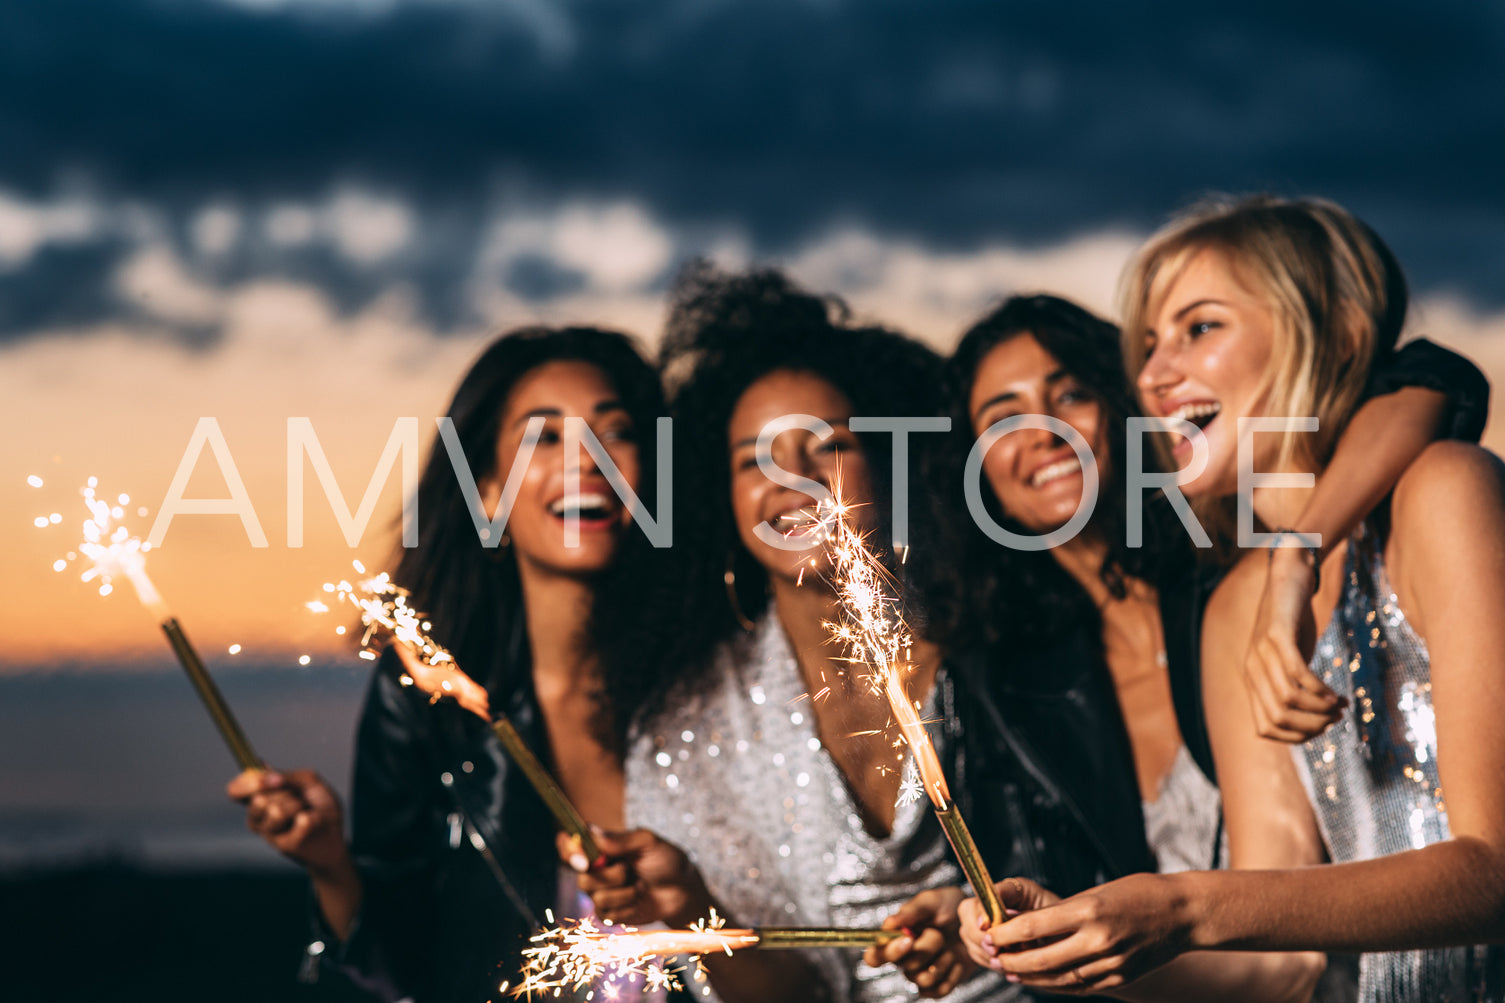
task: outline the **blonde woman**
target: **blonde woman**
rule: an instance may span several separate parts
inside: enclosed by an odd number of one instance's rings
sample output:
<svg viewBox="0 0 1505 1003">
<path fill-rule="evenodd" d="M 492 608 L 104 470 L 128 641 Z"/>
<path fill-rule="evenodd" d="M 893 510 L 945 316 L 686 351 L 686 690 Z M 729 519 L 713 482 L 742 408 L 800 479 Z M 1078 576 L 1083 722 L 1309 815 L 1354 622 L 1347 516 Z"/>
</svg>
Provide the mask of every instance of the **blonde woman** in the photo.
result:
<svg viewBox="0 0 1505 1003">
<path fill-rule="evenodd" d="M 1240 666 L 1265 582 L 1271 552 L 1248 548 L 1212 597 L 1203 634 L 1204 698 L 1224 801 L 1232 871 L 1132 876 L 1062 901 L 1025 881 L 1004 882 L 1004 891 L 1024 915 L 985 931 L 974 909 L 963 920 L 972 956 L 1032 986 L 1144 996 L 1191 962 L 1175 962 L 1126 991 L 1115 988 L 1188 952 L 1220 949 L 1367 952 L 1360 962 L 1359 998 L 1370 1001 L 1505 1000 L 1505 950 L 1489 946 L 1505 939 L 1505 733 L 1494 719 L 1505 698 L 1505 472 L 1496 458 L 1477 448 L 1449 441 L 1428 447 L 1356 534 L 1322 557 L 1295 528 L 1308 488 L 1257 486 L 1245 500 L 1244 529 L 1278 533 L 1311 557 L 1319 584 L 1309 608 L 1321 630 L 1310 672 L 1349 703 L 1334 726 L 1296 746 L 1261 737 Z M 1126 354 L 1147 414 L 1190 418 L 1206 443 L 1206 464 L 1183 488 L 1220 542 L 1237 548 L 1241 448 L 1252 456 L 1252 470 L 1290 475 L 1320 474 L 1358 403 L 1372 362 L 1395 345 L 1406 314 L 1405 282 L 1388 249 L 1368 227 L 1331 203 L 1260 199 L 1202 207 L 1165 229 L 1142 249 L 1122 286 Z M 1248 419 L 1314 416 L 1316 430 L 1250 433 Z M 1190 446 L 1179 447 L 1178 466 L 1192 458 Z"/>
</svg>

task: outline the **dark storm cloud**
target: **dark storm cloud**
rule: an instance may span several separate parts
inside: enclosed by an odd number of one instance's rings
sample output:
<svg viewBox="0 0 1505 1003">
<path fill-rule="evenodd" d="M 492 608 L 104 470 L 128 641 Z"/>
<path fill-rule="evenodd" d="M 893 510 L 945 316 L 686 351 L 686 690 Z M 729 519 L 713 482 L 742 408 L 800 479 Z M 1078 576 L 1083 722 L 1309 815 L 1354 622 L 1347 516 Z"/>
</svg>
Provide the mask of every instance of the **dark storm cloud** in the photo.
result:
<svg viewBox="0 0 1505 1003">
<path fill-rule="evenodd" d="M 759 253 L 778 253 L 839 220 L 955 250 L 992 238 L 1039 245 L 1114 224 L 1143 229 L 1199 191 L 1263 188 L 1327 194 L 1351 205 L 1391 238 L 1420 287 L 1452 286 L 1491 306 L 1505 301 L 1505 186 L 1497 182 L 1505 144 L 1505 15 L 1496 5 L 1371 3 L 1358 13 L 1303 1 L 1223 8 L 1199 3 L 1109 4 L 843 2 L 594 2 L 524 5 L 405 3 L 381 14 L 325 8 L 254 12 L 210 2 L 56 0 L 0 6 L 0 186 L 41 197 L 75 174 L 111 194 L 183 211 L 210 199 L 312 198 L 349 179 L 403 193 L 428 221 L 447 217 L 454 225 L 390 268 L 406 269 L 433 313 L 456 317 L 458 263 L 474 253 L 481 221 L 471 211 L 504 187 L 539 205 L 574 197 L 635 198 L 670 225 L 728 222 L 746 230 Z M 506 279 L 515 290 L 547 296 L 576 281 L 546 261 L 528 261 Z"/>
</svg>

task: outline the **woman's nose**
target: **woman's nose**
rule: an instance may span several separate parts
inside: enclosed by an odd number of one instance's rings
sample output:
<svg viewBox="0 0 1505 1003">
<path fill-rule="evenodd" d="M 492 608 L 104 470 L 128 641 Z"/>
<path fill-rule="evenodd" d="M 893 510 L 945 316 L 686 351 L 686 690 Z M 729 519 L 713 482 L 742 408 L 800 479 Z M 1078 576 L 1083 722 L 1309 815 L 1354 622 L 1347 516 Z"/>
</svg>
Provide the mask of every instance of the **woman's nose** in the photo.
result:
<svg viewBox="0 0 1505 1003">
<path fill-rule="evenodd" d="M 1162 343 L 1155 346 L 1150 352 L 1136 380 L 1136 385 L 1142 398 L 1148 399 L 1159 396 L 1161 392 L 1173 385 L 1180 377 L 1174 362 L 1173 354 L 1168 346 Z"/>
<path fill-rule="evenodd" d="M 566 462 L 570 465 L 569 469 L 573 469 L 582 475 L 593 473 L 599 470 L 599 465 L 587 439 L 593 435 L 592 431 L 583 419 L 578 419 L 580 423 L 577 447 L 573 452 L 573 457 L 566 457 Z"/>
</svg>

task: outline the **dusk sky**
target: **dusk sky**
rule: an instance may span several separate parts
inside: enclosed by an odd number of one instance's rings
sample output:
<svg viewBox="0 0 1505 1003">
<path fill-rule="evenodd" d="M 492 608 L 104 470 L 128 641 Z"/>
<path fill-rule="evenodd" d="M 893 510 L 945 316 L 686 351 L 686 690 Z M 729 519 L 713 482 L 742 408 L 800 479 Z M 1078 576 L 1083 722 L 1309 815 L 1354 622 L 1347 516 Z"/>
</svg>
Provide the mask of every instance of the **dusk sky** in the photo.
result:
<svg viewBox="0 0 1505 1003">
<path fill-rule="evenodd" d="M 218 667 L 234 642 L 259 664 L 291 666 L 303 650 L 334 657 L 333 633 L 300 607 L 355 557 L 386 563 L 400 494 L 394 476 L 362 547 L 348 549 L 311 475 L 306 548 L 286 544 L 286 419 L 310 417 L 353 507 L 398 416 L 419 416 L 426 441 L 454 383 L 490 333 L 533 320 L 601 323 L 655 340 L 668 280 L 688 257 L 781 263 L 810 288 L 843 294 L 863 317 L 900 325 L 945 350 L 988 303 L 1015 291 L 1057 291 L 1109 313 L 1117 274 L 1137 242 L 1176 209 L 1208 190 L 1325 195 L 1355 210 L 1391 242 L 1414 284 L 1412 330 L 1454 346 L 1505 379 L 1505 7 L 1458 0 L 1337 7 L 1290 0 L 1222 9 L 1205 3 L 1075 4 L 821 0 L 55 0 L 0 5 L 0 520 L 5 547 L 0 603 L 16 625 L 0 675 L 66 666 L 100 672 L 170 664 L 156 629 L 124 589 L 107 598 L 51 565 L 76 543 L 84 477 L 156 512 L 199 417 L 216 416 L 272 546 L 254 551 L 234 516 L 182 516 L 150 565 L 168 599 Z M 191 493 L 214 497 L 225 487 L 206 453 Z"/>
</svg>

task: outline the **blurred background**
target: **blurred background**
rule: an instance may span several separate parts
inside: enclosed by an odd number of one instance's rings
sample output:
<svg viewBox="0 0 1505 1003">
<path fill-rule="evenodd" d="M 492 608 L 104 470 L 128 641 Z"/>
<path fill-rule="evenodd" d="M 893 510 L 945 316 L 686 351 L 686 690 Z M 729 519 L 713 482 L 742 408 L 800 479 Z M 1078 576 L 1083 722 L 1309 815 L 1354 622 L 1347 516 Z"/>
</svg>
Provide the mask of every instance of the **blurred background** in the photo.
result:
<svg viewBox="0 0 1505 1003">
<path fill-rule="evenodd" d="M 1505 75 L 1505 8 L 1459 0 L 1335 7 L 1285 0 L 1232 10 L 1194 2 L 1052 4 L 965 0 L 55 0 L 0 3 L 0 608 L 15 631 L 0 652 L 0 918 L 10 1000 L 338 1000 L 293 985 L 305 924 L 300 876 L 251 835 L 221 790 L 234 768 L 150 618 L 124 587 L 104 598 L 64 562 L 79 540 L 80 487 L 89 476 L 146 532 L 201 416 L 217 417 L 228 451 L 223 467 L 206 451 L 189 482 L 189 497 L 225 497 L 231 467 L 253 502 L 265 549 L 235 516 L 178 516 L 151 561 L 153 576 L 209 662 L 259 750 L 276 765 L 316 767 L 343 788 L 366 666 L 302 605 L 357 559 L 389 567 L 401 489 L 390 477 L 360 546 L 349 547 L 315 478 L 307 477 L 305 546 L 287 546 L 286 419 L 310 418 L 350 508 L 358 504 L 397 417 L 418 415 L 426 439 L 458 376 L 491 333 L 529 321 L 602 323 L 655 342 L 668 281 L 688 257 L 780 263 L 807 286 L 844 295 L 862 317 L 900 326 L 945 350 L 989 303 L 1015 291 L 1057 291 L 1110 314 L 1115 280 L 1130 251 L 1169 213 L 1208 190 L 1324 194 L 1361 214 L 1393 245 L 1414 283 L 1412 329 L 1472 356 L 1497 384 L 1505 375 Z M 1498 421 L 1485 443 L 1505 445 Z"/>
</svg>

